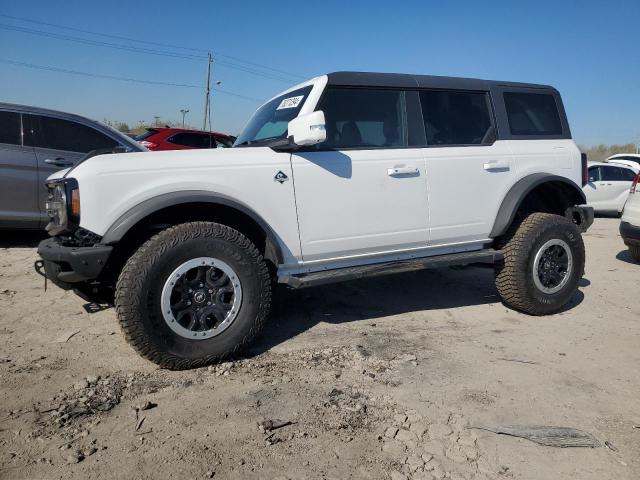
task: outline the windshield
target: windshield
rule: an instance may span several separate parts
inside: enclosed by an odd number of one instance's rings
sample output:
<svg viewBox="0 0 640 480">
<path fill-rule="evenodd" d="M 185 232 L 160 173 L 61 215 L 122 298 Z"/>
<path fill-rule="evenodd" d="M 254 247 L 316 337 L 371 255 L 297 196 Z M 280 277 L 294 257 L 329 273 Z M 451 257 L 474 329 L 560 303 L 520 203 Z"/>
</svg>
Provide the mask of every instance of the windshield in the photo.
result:
<svg viewBox="0 0 640 480">
<path fill-rule="evenodd" d="M 267 103 L 258 109 L 251 118 L 246 126 L 235 142 L 233 146 L 247 145 L 258 142 L 270 140 L 284 139 L 287 134 L 288 122 L 297 116 L 313 86 L 308 86 L 284 94 Z"/>
</svg>

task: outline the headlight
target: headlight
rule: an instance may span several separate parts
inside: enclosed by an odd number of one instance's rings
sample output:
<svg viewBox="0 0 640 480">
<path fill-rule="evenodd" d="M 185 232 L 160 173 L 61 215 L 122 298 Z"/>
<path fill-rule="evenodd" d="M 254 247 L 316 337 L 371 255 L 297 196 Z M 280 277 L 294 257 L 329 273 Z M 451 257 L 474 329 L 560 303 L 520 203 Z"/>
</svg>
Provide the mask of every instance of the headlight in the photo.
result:
<svg viewBox="0 0 640 480">
<path fill-rule="evenodd" d="M 50 235 L 56 235 L 60 233 L 73 231 L 78 227 L 80 220 L 80 201 L 78 184 L 76 180 L 71 178 L 59 179 L 47 183 L 48 191 L 48 198 L 46 204 L 46 211 L 51 220 L 46 228 Z"/>
</svg>

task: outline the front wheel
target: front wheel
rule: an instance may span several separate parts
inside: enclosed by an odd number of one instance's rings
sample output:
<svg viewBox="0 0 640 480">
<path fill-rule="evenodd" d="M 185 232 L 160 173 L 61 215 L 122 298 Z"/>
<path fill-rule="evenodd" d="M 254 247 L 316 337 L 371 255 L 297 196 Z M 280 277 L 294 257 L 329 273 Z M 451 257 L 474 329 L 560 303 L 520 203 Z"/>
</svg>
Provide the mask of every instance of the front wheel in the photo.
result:
<svg viewBox="0 0 640 480">
<path fill-rule="evenodd" d="M 640 262 L 640 245 L 637 245 L 633 246 L 629 246 L 629 250 L 631 254 L 631 255 L 636 261 Z"/>
<path fill-rule="evenodd" d="M 584 271 L 585 257 L 584 246 L 580 232 L 574 223 L 564 217 L 545 213 L 532 213 L 515 230 L 510 233 L 502 249 L 504 258 L 496 267 L 496 286 L 504 303 L 511 308 L 533 315 L 544 315 L 558 312 L 575 294 Z"/>
<path fill-rule="evenodd" d="M 135 252 L 125 265 L 117 283 L 115 300 L 116 312 L 126 339 L 139 354 L 163 367 L 173 369 L 195 368 L 222 360 L 248 345 L 259 332 L 268 314 L 271 297 L 271 283 L 266 263 L 254 245 L 244 235 L 226 226 L 210 222 L 193 222 L 174 226 L 154 236 Z"/>
</svg>

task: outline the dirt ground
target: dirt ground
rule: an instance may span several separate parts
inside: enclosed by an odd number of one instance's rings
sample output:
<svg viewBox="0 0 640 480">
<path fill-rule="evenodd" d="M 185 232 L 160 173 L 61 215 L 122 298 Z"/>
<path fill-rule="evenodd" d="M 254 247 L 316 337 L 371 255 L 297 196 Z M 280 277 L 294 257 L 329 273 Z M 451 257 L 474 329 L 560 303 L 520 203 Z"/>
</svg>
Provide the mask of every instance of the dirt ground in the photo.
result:
<svg viewBox="0 0 640 480">
<path fill-rule="evenodd" d="M 586 235 L 587 268 L 580 290 L 565 312 L 544 318 L 528 317 L 505 308 L 498 300 L 491 270 L 477 267 L 425 271 L 298 291 L 278 290 L 273 313 L 261 338 L 246 356 L 222 365 L 185 372 L 163 371 L 137 356 L 123 340 L 112 308 L 87 314 L 79 297 L 51 286 L 45 293 L 42 279 L 34 271 L 36 236 L 0 233 L 0 478 L 84 478 L 360 479 L 640 479 L 640 302 L 640 267 L 627 253 L 617 232 L 619 220 L 599 217 Z M 472 427 L 515 425 L 570 426 L 592 434 L 602 445 L 595 448 L 556 448 Z"/>
</svg>

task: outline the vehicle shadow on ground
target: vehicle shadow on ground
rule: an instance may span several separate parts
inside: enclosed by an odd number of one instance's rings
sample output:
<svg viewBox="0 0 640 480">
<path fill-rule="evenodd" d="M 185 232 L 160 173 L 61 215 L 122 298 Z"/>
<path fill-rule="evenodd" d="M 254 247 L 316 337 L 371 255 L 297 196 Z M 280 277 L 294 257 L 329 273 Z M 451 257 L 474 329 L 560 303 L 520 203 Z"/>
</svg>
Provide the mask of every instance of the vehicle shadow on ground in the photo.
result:
<svg viewBox="0 0 640 480">
<path fill-rule="evenodd" d="M 40 241 L 48 237 L 48 235 L 45 231 L 37 230 L 0 230 L 0 248 L 31 248 L 36 247 Z"/>
<path fill-rule="evenodd" d="M 629 250 L 625 249 L 621 251 L 616 255 L 616 259 L 624 262 L 636 265 L 640 264 L 640 262 L 636 261 L 632 256 Z"/>
<path fill-rule="evenodd" d="M 370 320 L 413 312 L 454 309 L 467 306 L 501 303 L 494 284 L 494 269 L 478 267 L 433 269 L 354 281 L 298 290 L 290 290 L 280 286 L 275 289 L 271 314 L 260 336 L 245 355 L 250 357 L 260 354 L 310 329 L 321 322 L 336 324 Z M 572 309 L 583 301 L 585 295 L 579 290 L 572 300 L 563 308 L 562 313 Z M 582 279 L 579 287 L 588 287 L 591 283 L 586 279 Z"/>
</svg>

